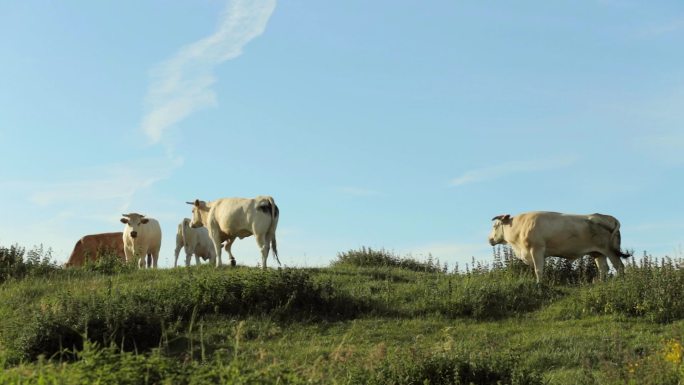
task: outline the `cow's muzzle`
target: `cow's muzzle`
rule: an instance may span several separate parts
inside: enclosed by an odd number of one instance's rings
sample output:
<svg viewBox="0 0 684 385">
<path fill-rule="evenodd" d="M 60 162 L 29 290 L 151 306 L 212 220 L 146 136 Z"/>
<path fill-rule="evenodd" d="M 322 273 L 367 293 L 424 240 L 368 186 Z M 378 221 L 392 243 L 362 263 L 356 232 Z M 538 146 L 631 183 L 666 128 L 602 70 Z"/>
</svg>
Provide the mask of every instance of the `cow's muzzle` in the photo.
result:
<svg viewBox="0 0 684 385">
<path fill-rule="evenodd" d="M 132 231 L 130 234 L 132 238 L 136 238 L 138 234 L 137 231 Z"/>
</svg>

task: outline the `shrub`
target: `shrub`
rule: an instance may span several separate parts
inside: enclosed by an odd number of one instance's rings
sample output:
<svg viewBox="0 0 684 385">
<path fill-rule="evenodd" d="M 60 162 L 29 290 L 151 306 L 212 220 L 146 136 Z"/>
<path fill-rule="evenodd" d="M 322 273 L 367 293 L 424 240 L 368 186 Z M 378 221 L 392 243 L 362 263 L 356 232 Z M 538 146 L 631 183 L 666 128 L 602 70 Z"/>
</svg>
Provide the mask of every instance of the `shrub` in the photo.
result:
<svg viewBox="0 0 684 385">
<path fill-rule="evenodd" d="M 321 316 L 340 317 L 339 311 L 352 312 L 362 307 L 350 304 L 353 300 L 333 292 L 332 288 L 314 284 L 306 272 L 298 270 L 216 269 L 208 267 L 171 271 L 146 271 L 91 281 L 76 280 L 77 287 L 61 284 L 54 285 L 57 289 L 37 299 L 33 307 L 13 315 L 11 322 L 5 322 L 0 330 L 1 343 L 14 353 L 13 359 L 34 359 L 41 354 L 49 356 L 59 353 L 62 348 L 81 348 L 84 336 L 105 346 L 115 344 L 127 350 L 145 351 L 157 346 L 165 333 L 170 336 L 191 322 L 191 318 L 211 314 L 241 316 L 267 313 L 276 318 Z M 11 292 L 6 300 L 11 303 L 18 303 L 27 292 L 35 289 L 28 283 Z M 132 284 L 130 280 L 142 280 L 142 284 Z"/>
<path fill-rule="evenodd" d="M 158 351 L 154 351 L 150 354 L 139 354 L 131 352 L 122 352 L 115 346 L 103 348 L 87 343 L 84 350 L 77 353 L 79 360 L 68 365 L 61 365 L 54 362 L 41 361 L 28 365 L 24 364 L 16 368 L 0 371 L 0 384 L 63 384 L 67 385 L 92 384 L 125 385 L 150 384 L 184 384 L 203 385 L 228 383 L 237 385 L 250 384 L 303 384 L 308 382 L 294 374 L 290 368 L 275 364 L 262 369 L 251 369 L 241 361 L 232 358 L 227 361 L 218 354 L 203 362 L 194 360 L 183 362 L 173 357 L 165 357 Z"/>
<path fill-rule="evenodd" d="M 520 360 L 511 356 L 504 356 L 470 357 L 465 354 L 439 354 L 421 358 L 407 357 L 391 360 L 387 360 L 372 372 L 366 372 L 356 373 L 351 380 L 350 384 L 372 384 L 417 385 L 466 384 L 481 385 L 498 384 L 525 385 L 544 384 L 540 375 L 521 368 L 515 364 Z"/>
<path fill-rule="evenodd" d="M 108 252 L 98 252 L 98 254 L 94 261 L 88 259 L 83 267 L 87 271 L 92 271 L 107 275 L 120 274 L 134 271 L 138 269 L 134 264 L 128 263 L 119 256 Z"/>
<path fill-rule="evenodd" d="M 553 257 L 545 258 L 544 271 L 544 281 L 549 284 L 576 285 L 592 283 L 598 278 L 598 270 L 593 258 L 589 256 L 584 256 L 574 260 L 563 258 Z M 507 270 L 512 274 L 517 276 L 534 277 L 534 267 L 526 264 L 521 260 L 515 256 L 511 247 L 499 245 L 493 248 L 493 254 L 494 262 L 491 270 Z"/>
<path fill-rule="evenodd" d="M 431 272 L 436 272 L 441 271 L 439 262 L 435 262 L 430 259 L 426 262 L 420 262 L 412 258 L 407 257 L 403 258 L 396 255 L 383 249 L 379 250 L 374 250 L 370 247 L 363 247 L 358 250 L 350 250 L 346 252 L 338 253 L 337 260 L 332 262 L 331 266 L 348 265 L 362 267 L 398 267 L 414 271 Z"/>
<path fill-rule="evenodd" d="M 476 278 L 466 278 L 456 285 L 454 298 L 451 299 L 446 311 L 449 316 L 460 317 L 473 317 L 477 319 L 494 319 L 521 314 L 538 309 L 563 295 L 560 291 L 546 285 L 538 285 L 532 280 L 522 277 L 517 278 L 493 273 L 487 276 L 483 275 Z"/>
<path fill-rule="evenodd" d="M 0 284 L 10 279 L 21 279 L 27 276 L 47 276 L 60 269 L 52 259 L 52 249 L 45 249 L 42 245 L 36 246 L 27 252 L 26 249 L 17 245 L 13 245 L 8 248 L 0 246 Z"/>
<path fill-rule="evenodd" d="M 662 260 L 660 264 L 647 257 L 641 261 L 640 267 L 633 262 L 626 270 L 625 276 L 610 280 L 607 282 L 595 285 L 582 292 L 579 298 L 580 303 L 584 312 L 598 314 L 614 314 L 632 317 L 645 317 L 651 321 L 663 323 L 684 319 L 684 298 L 681 294 L 684 290 L 684 271 L 673 261 L 669 259 Z"/>
</svg>

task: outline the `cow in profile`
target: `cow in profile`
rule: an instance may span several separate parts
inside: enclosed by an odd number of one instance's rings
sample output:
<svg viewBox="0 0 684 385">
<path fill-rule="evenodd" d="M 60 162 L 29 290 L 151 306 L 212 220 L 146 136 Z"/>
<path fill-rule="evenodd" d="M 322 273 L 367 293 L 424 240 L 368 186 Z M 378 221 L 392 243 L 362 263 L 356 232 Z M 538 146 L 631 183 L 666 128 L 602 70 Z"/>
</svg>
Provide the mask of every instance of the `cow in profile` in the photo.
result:
<svg viewBox="0 0 684 385">
<path fill-rule="evenodd" d="M 624 265 L 621 259 L 631 256 L 621 251 L 620 222 L 612 216 L 602 214 L 580 215 L 565 214 L 553 212 L 528 212 L 513 217 L 509 215 L 501 215 L 493 218 L 493 227 L 489 237 L 489 242 L 492 246 L 499 244 L 508 244 L 513 248 L 515 255 L 525 263 L 534 267 L 537 282 L 541 282 L 544 270 L 544 257 L 553 256 L 565 258 L 572 260 L 587 255 L 592 255 L 599 270 L 601 279 L 605 279 L 608 272 L 607 257 L 619 275 L 624 273 Z"/>
<path fill-rule="evenodd" d="M 208 230 L 204 227 L 193 228 L 190 224 L 192 220 L 185 218 L 179 224 L 176 239 L 176 243 L 174 267 L 177 267 L 177 263 L 181 248 L 184 249 L 186 256 L 185 267 L 190 266 L 191 255 L 195 255 L 196 264 L 200 266 L 200 258 L 207 260 L 215 260 L 215 251 L 213 243 L 209 237 Z"/>
<path fill-rule="evenodd" d="M 123 232 L 114 232 L 112 233 L 105 233 L 85 235 L 76 243 L 72 252 L 66 264 L 67 267 L 77 267 L 82 266 L 87 262 L 93 262 L 104 255 L 111 255 L 119 257 L 122 261 L 125 260 L 125 256 L 123 242 Z"/>
<path fill-rule="evenodd" d="M 261 268 L 266 269 L 266 263 L 269 252 L 271 248 L 279 265 L 276 241 L 276 229 L 279 217 L 279 210 L 272 197 L 268 196 L 259 196 L 255 198 L 224 198 L 209 202 L 198 200 L 186 203 L 193 205 L 191 226 L 195 228 L 203 226 L 207 227 L 209 235 L 214 245 L 219 267 L 221 263 L 221 243 L 226 241 L 225 248 L 229 255 L 232 266 L 236 264 L 235 259 L 231 251 L 231 247 L 236 238 L 243 238 L 255 235 L 257 244 L 261 252 L 262 260 Z M 210 263 L 216 264 L 215 258 Z"/>
<path fill-rule="evenodd" d="M 125 224 L 123 235 L 124 250 L 127 262 L 134 262 L 142 268 L 146 266 L 146 256 L 147 258 L 147 267 L 157 267 L 158 258 L 161 244 L 161 229 L 157 219 L 149 218 L 137 213 L 130 213 L 128 214 L 122 214 L 121 222 Z"/>
</svg>

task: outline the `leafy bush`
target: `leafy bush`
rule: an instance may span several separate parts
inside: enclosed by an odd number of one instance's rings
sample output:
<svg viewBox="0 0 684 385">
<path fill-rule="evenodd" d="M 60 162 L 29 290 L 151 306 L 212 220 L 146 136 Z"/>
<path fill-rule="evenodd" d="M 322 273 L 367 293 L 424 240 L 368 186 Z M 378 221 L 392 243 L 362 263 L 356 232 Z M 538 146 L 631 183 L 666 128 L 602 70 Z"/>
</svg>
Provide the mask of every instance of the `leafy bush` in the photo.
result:
<svg viewBox="0 0 684 385">
<path fill-rule="evenodd" d="M 128 263 L 119 256 L 115 254 L 106 252 L 98 254 L 94 261 L 88 259 L 83 267 L 87 271 L 92 271 L 107 275 L 126 273 L 137 270 L 137 268 L 133 263 Z"/>
<path fill-rule="evenodd" d="M 523 385 L 544 384 L 540 375 L 518 367 L 514 364 L 520 360 L 515 357 L 507 356 L 470 357 L 465 354 L 438 354 L 423 358 L 409 357 L 386 361 L 372 372 L 357 373 L 349 383 L 356 384 L 372 384 L 417 385 L 466 384 L 481 385 L 498 384 Z"/>
<path fill-rule="evenodd" d="M 10 279 L 20 279 L 29 276 L 48 276 L 56 270 L 60 269 L 52 259 L 52 249 L 46 249 L 41 245 L 35 247 L 27 252 L 26 249 L 17 245 L 13 245 L 8 248 L 0 246 L 0 284 Z"/>
<path fill-rule="evenodd" d="M 633 317 L 645 317 L 652 321 L 663 323 L 684 319 L 684 289 L 684 270 L 674 261 L 670 259 L 664 259 L 659 263 L 646 256 L 638 267 L 634 261 L 626 270 L 625 276 L 592 286 L 580 293 L 579 302 L 584 312 L 598 314 L 615 314 Z"/>
<path fill-rule="evenodd" d="M 332 262 L 331 266 L 348 265 L 362 267 L 398 267 L 414 271 L 431 272 L 437 272 L 441 270 L 438 262 L 435 262 L 430 259 L 426 262 L 420 262 L 412 258 L 407 257 L 403 258 L 385 250 L 374 250 L 370 247 L 363 247 L 358 250 L 350 250 L 346 252 L 338 253 L 337 260 Z"/>
<path fill-rule="evenodd" d="M 494 319 L 521 314 L 538 309 L 561 296 L 561 292 L 546 285 L 538 285 L 531 279 L 511 277 L 501 274 L 492 274 L 486 276 L 468 277 L 457 283 L 453 297 L 449 299 L 449 303 L 446 310 L 447 315 L 457 317 L 473 317 L 477 319 Z"/>
<path fill-rule="evenodd" d="M 593 258 L 589 256 L 584 256 L 574 260 L 570 260 L 565 258 L 551 257 L 545 259 L 544 270 L 544 281 L 549 284 L 556 285 L 560 284 L 565 285 L 576 285 L 592 283 L 598 278 L 598 270 Z M 491 270 L 506 270 L 515 275 L 529 277 L 534 277 L 534 267 L 526 264 L 521 260 L 515 256 L 511 246 L 494 246 L 493 253 L 494 262 Z M 489 269 L 485 269 L 485 272 L 491 271 Z"/>
<path fill-rule="evenodd" d="M 248 384 L 303 384 L 308 382 L 294 374 L 290 368 L 275 364 L 263 369 L 255 370 L 248 369 L 240 360 L 234 359 L 226 360 L 218 354 L 205 362 L 195 361 L 179 362 L 176 358 L 166 357 L 156 350 L 150 354 L 140 354 L 129 352 L 122 352 L 116 347 L 101 348 L 86 342 L 85 350 L 76 353 L 78 360 L 70 365 L 61 365 L 54 362 L 41 361 L 30 365 L 22 365 L 16 368 L 0 371 L 0 384 L 62 384 L 66 385 L 91 384 L 126 385 L 149 384 L 184 384 L 203 385 L 228 383 L 237 385 Z"/>
<path fill-rule="evenodd" d="M 268 313 L 275 318 L 298 317 L 342 317 L 352 315 L 340 312 L 355 312 L 361 307 L 350 304 L 353 300 L 337 294 L 329 287 L 314 284 L 306 272 L 298 270 L 216 269 L 208 267 L 171 271 L 141 271 L 134 274 L 90 280 L 79 280 L 75 282 L 78 286 L 52 283 L 57 288 L 34 301 L 34 306 L 11 315 L 9 320 L 0 326 L 0 341 L 14 353 L 13 359 L 34 359 L 41 354 L 49 356 L 60 352 L 62 348 L 79 349 L 83 344 L 83 336 L 104 345 L 115 344 L 125 349 L 143 351 L 158 346 L 164 334 L 171 336 L 191 322 L 192 318 L 210 314 L 238 316 Z M 10 303 L 18 303 L 32 291 L 36 289 L 32 282 L 27 283 L 6 294 L 4 300 Z M 133 285 L 130 280 L 141 280 Z"/>
</svg>

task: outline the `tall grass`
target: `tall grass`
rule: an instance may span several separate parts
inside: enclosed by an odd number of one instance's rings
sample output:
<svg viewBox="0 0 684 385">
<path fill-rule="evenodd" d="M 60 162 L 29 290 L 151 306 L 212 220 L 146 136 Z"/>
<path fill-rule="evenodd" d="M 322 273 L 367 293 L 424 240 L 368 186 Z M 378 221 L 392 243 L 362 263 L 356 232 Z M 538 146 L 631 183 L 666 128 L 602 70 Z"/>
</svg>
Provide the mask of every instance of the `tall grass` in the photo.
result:
<svg viewBox="0 0 684 385">
<path fill-rule="evenodd" d="M 653 322 L 666 323 L 678 320 L 684 319 L 684 268 L 682 261 L 668 258 L 657 260 L 647 254 L 638 261 L 633 259 L 627 267 L 625 276 L 589 287 L 579 295 L 577 299 L 583 311 L 587 313 L 600 314 L 612 314 L 630 317 L 644 317 Z"/>
<path fill-rule="evenodd" d="M 315 284 L 307 272 L 289 269 L 263 271 L 252 269 L 218 269 L 204 266 L 198 268 L 161 271 L 143 271 L 111 277 L 102 275 L 73 279 L 68 275 L 48 282 L 28 279 L 18 283 L 14 287 L 0 291 L 0 299 L 5 305 L 0 311 L 4 321 L 0 326 L 0 341 L 8 350 L 10 360 L 35 359 L 40 355 L 50 356 L 62 353 L 64 349 L 82 349 L 84 336 L 105 346 L 114 344 L 128 350 L 147 350 L 159 345 L 163 335 L 172 336 L 184 330 L 193 318 L 213 314 L 228 316 L 241 316 L 257 314 L 268 314 L 274 318 L 350 317 L 363 306 L 323 285 Z"/>
<path fill-rule="evenodd" d="M 107 256 L 81 269 L 23 269 L 12 263 L 8 280 L 0 284 L 0 355 L 0 383 L 111 383 L 115 384 L 208 383 L 247 383 L 436 384 L 473 383 L 538 384 L 547 370 L 568 370 L 566 383 L 652 383 L 675 384 L 684 379 L 680 330 L 674 321 L 684 319 L 684 304 L 679 295 L 684 289 L 683 261 L 645 256 L 628 264 L 625 277 L 612 277 L 605 282 L 596 282 L 595 263 L 589 258 L 573 261 L 546 259 L 546 284 L 537 285 L 531 268 L 513 257 L 508 249 L 496 249 L 492 264 L 474 262 L 462 270 L 447 271 L 434 261 L 407 263 L 392 253 L 364 248 L 341 253 L 330 268 L 272 270 L 199 267 L 141 272 Z M 645 343 L 649 333 L 634 331 L 635 346 L 623 346 L 618 333 L 634 327 L 635 322 L 646 330 L 668 330 L 667 341 Z M 378 338 L 386 347 L 376 354 L 353 351 L 368 338 Z M 454 328 L 448 342 L 435 341 L 437 348 L 421 350 L 419 342 Z M 308 346 L 316 338 L 323 347 L 323 352 L 296 351 L 295 346 Z M 9 249 L 2 252 L 22 255 L 22 263 L 32 260 L 25 251 Z M 607 332 L 616 334 L 614 346 L 605 346 Z M 275 343 L 280 346 L 280 356 L 270 355 Z M 357 322 L 364 331 L 351 332 Z M 666 326 L 647 326 L 653 323 L 673 323 Z M 563 316 L 549 317 L 550 309 Z M 601 329 L 610 322 L 615 329 Z"/>
</svg>

